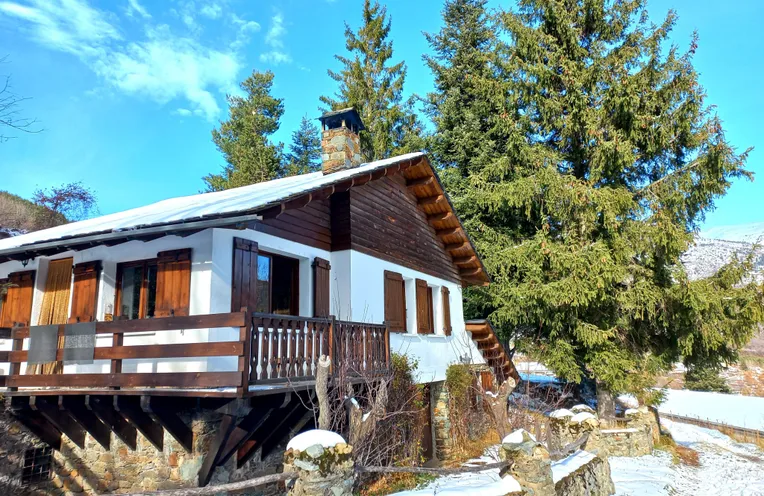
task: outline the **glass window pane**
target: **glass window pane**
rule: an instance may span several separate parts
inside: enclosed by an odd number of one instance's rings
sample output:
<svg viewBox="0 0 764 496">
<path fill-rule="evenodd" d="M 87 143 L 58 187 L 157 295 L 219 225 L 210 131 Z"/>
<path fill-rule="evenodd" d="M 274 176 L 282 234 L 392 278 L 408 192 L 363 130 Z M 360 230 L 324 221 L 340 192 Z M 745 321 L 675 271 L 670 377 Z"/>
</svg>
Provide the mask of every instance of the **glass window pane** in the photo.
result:
<svg viewBox="0 0 764 496">
<path fill-rule="evenodd" d="M 149 318 L 153 317 L 155 313 L 156 296 L 157 286 L 157 277 L 158 265 L 149 265 L 147 272 L 147 306 L 146 317 Z"/>
<path fill-rule="evenodd" d="M 257 293 L 256 306 L 255 311 L 262 313 L 270 313 L 270 287 L 271 265 L 271 258 L 263 255 L 258 255 L 258 268 Z"/>
<path fill-rule="evenodd" d="M 121 288 L 120 307 L 120 315 L 129 319 L 136 319 L 140 318 L 140 298 L 143 269 L 139 265 L 138 267 L 127 267 L 123 269 L 122 274 Z"/>
<path fill-rule="evenodd" d="M 272 303 L 272 313 L 287 315 L 292 315 L 297 313 L 296 305 L 295 284 L 296 280 L 297 260 L 284 257 L 273 257 L 272 280 L 272 289 L 271 293 Z"/>
</svg>

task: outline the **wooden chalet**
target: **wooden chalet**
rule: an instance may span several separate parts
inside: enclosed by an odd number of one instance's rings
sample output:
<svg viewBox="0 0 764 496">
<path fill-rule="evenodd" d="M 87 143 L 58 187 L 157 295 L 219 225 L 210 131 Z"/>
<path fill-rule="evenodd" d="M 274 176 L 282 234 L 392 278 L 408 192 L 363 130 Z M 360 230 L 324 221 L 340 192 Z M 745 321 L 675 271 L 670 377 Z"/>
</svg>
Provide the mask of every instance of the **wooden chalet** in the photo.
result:
<svg viewBox="0 0 764 496">
<path fill-rule="evenodd" d="M 118 445 L 134 451 L 137 437 L 143 437 L 161 453 L 170 438 L 188 454 L 202 458 L 196 484 L 207 485 L 216 470 L 233 459 L 240 469 L 257 453 L 261 460 L 289 436 L 312 425 L 313 417 L 303 405 L 310 404 L 318 357 L 330 355 L 333 367 L 361 376 L 387 371 L 392 352 L 405 352 L 419 358 L 418 380 L 427 384 L 445 380 L 446 366 L 470 355 L 494 365 L 501 350 L 484 340 L 485 330 L 463 320 L 461 288 L 490 283 L 485 268 L 454 210 L 427 155 L 417 152 L 361 165 L 357 131 L 363 128 L 357 113 L 350 109 L 323 116 L 323 171 L 229 190 L 166 200 L 148 206 L 0 240 L 0 283 L 10 285 L 0 304 L 0 383 L 15 418 L 55 451 L 67 444 L 85 450 L 87 436 L 107 451 Z M 95 333 L 91 364 L 67 361 L 67 332 L 90 323 Z M 32 340 L 57 325 L 55 362 L 29 365 Z M 214 437 L 200 449 L 186 413 L 192 411 L 218 414 Z M 481 335 L 476 345 L 467 331 Z M 511 374 L 504 364 L 496 373 Z"/>
</svg>

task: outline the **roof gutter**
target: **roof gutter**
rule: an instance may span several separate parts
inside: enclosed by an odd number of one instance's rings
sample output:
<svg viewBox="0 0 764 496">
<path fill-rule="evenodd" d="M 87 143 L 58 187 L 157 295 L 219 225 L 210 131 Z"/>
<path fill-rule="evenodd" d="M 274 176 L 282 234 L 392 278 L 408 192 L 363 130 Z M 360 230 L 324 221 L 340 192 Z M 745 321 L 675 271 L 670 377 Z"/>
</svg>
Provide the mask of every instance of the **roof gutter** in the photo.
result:
<svg viewBox="0 0 764 496">
<path fill-rule="evenodd" d="M 175 232 L 216 227 L 222 224 L 235 224 L 262 220 L 262 216 L 258 214 L 243 215 L 228 217 L 218 217 L 211 219 L 196 221 L 189 221 L 138 228 L 110 231 L 94 235 L 74 236 L 67 238 L 26 244 L 17 247 L 0 250 L 0 257 L 11 256 L 27 252 L 35 252 L 60 247 L 67 248 L 69 244 L 78 245 L 90 243 L 97 244 L 112 240 L 156 234 L 163 235 L 169 235 Z"/>
</svg>

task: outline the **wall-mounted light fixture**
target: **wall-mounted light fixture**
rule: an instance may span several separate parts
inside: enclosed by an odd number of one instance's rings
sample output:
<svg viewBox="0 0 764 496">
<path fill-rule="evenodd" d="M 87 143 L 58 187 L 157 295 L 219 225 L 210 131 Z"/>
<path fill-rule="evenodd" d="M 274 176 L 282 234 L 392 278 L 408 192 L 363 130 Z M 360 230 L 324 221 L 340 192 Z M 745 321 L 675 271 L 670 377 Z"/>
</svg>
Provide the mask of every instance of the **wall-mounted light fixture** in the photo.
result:
<svg viewBox="0 0 764 496">
<path fill-rule="evenodd" d="M 22 266 L 25 267 L 29 264 L 30 260 L 29 259 L 25 259 L 21 261 Z"/>
</svg>

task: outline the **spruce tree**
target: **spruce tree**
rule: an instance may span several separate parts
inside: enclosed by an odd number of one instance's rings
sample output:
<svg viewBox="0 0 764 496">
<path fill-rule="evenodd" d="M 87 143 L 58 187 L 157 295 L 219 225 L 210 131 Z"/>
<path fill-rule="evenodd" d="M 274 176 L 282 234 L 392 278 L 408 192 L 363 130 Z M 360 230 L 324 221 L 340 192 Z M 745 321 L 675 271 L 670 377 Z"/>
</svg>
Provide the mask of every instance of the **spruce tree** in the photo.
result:
<svg viewBox="0 0 764 496">
<path fill-rule="evenodd" d="M 418 138 L 421 128 L 413 110 L 413 99 L 404 101 L 402 95 L 406 74 L 405 62 L 392 63 L 393 45 L 388 39 L 391 23 L 387 16 L 387 10 L 376 1 L 365 0 L 363 8 L 363 22 L 356 34 L 346 22 L 346 46 L 349 56 L 336 55 L 335 57 L 343 66 L 339 72 L 328 70 L 329 76 L 339 84 L 335 97 L 323 96 L 319 100 L 331 110 L 353 107 L 358 111 L 367 130 L 361 132 L 361 150 L 365 160 L 370 161 L 421 148 L 421 142 Z"/>
<path fill-rule="evenodd" d="M 477 245 L 494 283 L 466 293 L 467 309 L 475 316 L 490 317 L 505 336 L 514 335 L 520 347 L 553 368 L 560 377 L 577 382 L 587 377 L 596 379 L 604 392 L 646 393 L 657 375 L 681 358 L 690 366 L 713 366 L 722 360 L 731 360 L 764 318 L 762 288 L 745 278 L 752 260 L 735 260 L 710 279 L 689 282 L 679 256 L 688 248 L 700 223 L 735 179 L 752 177 L 745 167 L 748 150 L 740 154 L 726 139 L 721 123 L 707 103 L 692 62 L 698 41 L 694 36 L 686 54 L 668 42 L 677 15 L 672 11 L 657 27 L 649 22 L 643 1 L 577 0 L 520 0 L 515 11 L 496 13 L 495 58 L 485 49 L 486 70 L 473 87 L 464 83 L 476 69 L 448 61 L 448 51 L 435 68 L 437 93 L 430 98 L 437 133 L 446 135 L 450 144 L 436 149 L 446 167 L 455 168 L 463 179 L 452 187 L 455 205 Z M 461 27 L 474 18 L 476 25 L 491 29 L 491 20 L 473 13 L 483 2 L 452 1 L 446 5 L 446 27 L 431 42 L 436 50 L 465 37 Z M 480 106 L 464 104 L 466 125 L 461 129 L 454 101 L 481 100 L 492 106 L 474 118 L 468 111 Z M 457 146 L 481 140 L 472 127 L 478 124 L 487 132 L 472 155 Z M 450 6 L 457 14 L 472 6 L 472 15 L 448 16 Z"/>
<path fill-rule="evenodd" d="M 286 159 L 285 175 L 289 176 L 317 171 L 321 169 L 321 136 L 318 127 L 305 115 L 301 121 L 299 129 L 293 132 L 292 139 Z"/>
<path fill-rule="evenodd" d="M 243 81 L 240 86 L 246 96 L 228 95 L 229 111 L 229 119 L 220 123 L 219 128 L 212 131 L 213 142 L 224 156 L 227 164 L 221 174 L 211 174 L 203 178 L 209 191 L 216 191 L 243 186 L 273 179 L 283 175 L 282 164 L 282 154 L 283 144 L 270 142 L 269 137 L 278 130 L 284 110 L 283 100 L 272 96 L 273 73 L 253 71 L 252 75 Z"/>
</svg>

